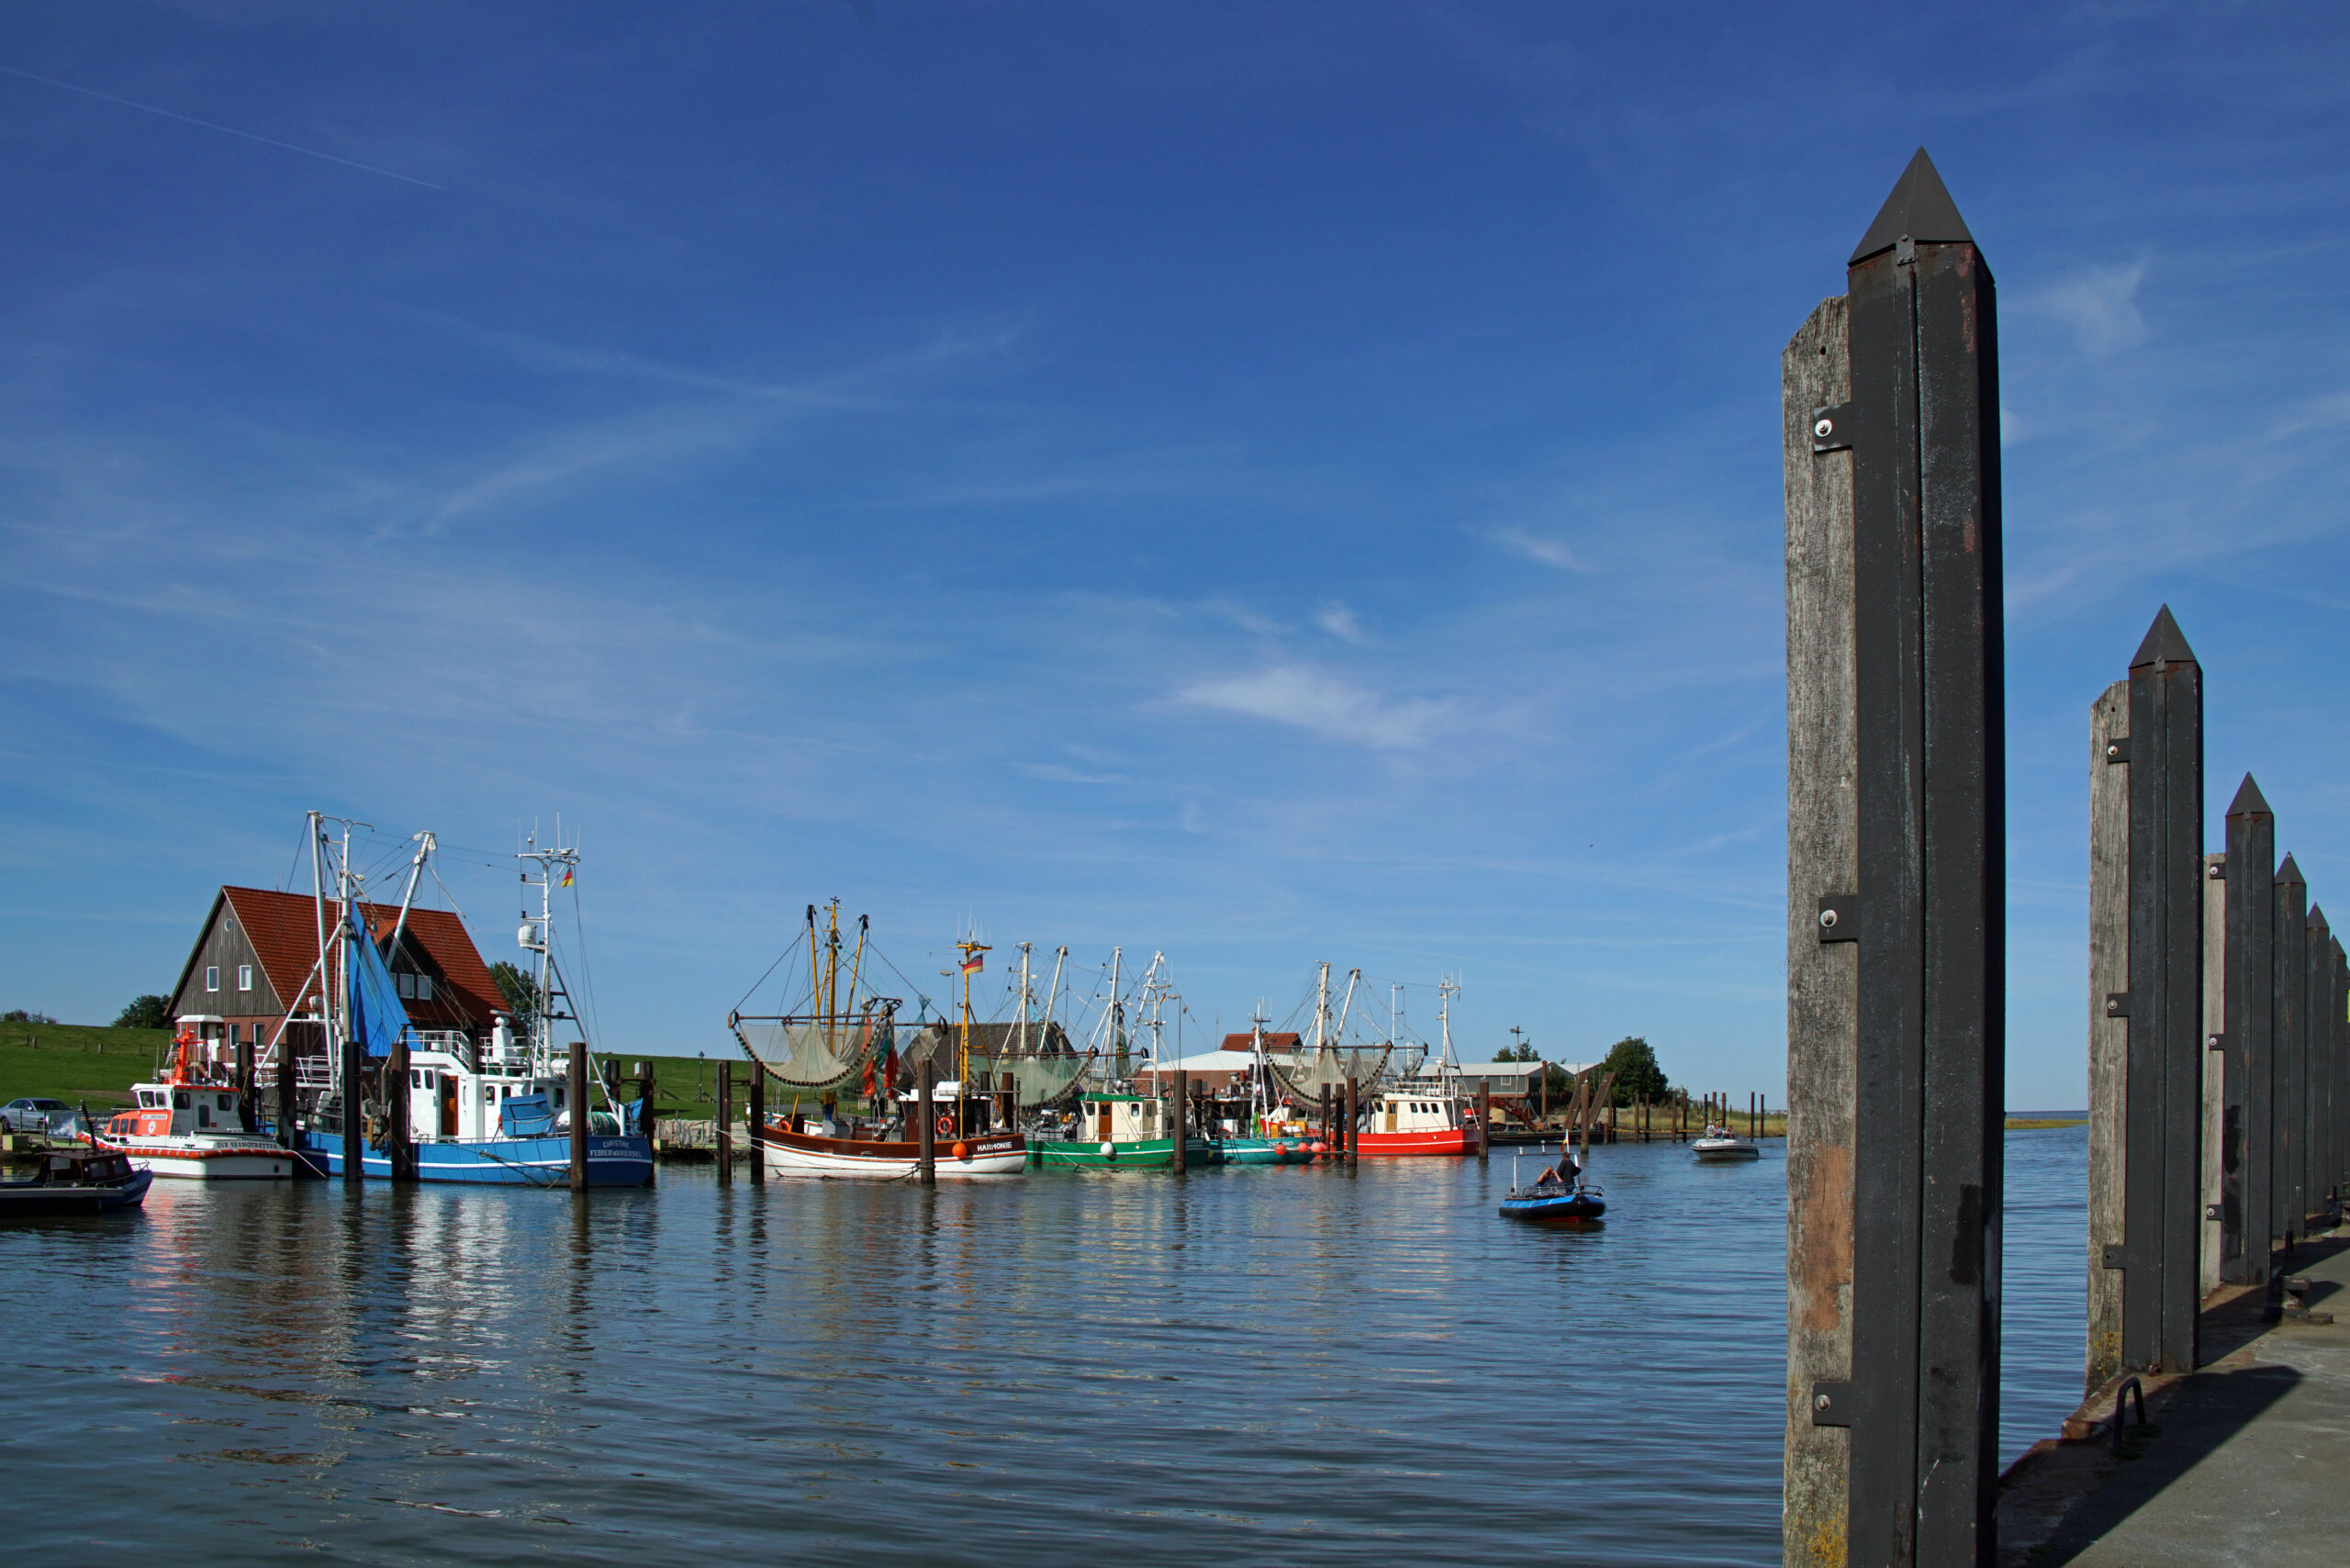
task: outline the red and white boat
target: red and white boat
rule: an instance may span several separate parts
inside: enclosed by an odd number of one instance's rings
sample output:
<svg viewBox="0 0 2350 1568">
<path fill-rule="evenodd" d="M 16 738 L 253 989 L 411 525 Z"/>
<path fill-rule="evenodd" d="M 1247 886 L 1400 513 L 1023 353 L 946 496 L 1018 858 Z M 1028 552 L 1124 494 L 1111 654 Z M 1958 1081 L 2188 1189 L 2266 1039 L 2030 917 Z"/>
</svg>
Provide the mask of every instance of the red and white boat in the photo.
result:
<svg viewBox="0 0 2350 1568">
<path fill-rule="evenodd" d="M 128 1155 L 135 1167 L 151 1171 L 154 1177 L 203 1180 L 285 1180 L 295 1176 L 295 1154 L 260 1136 L 243 1131 L 235 1085 L 213 1081 L 192 1059 L 197 1042 L 194 1032 L 184 1028 L 175 1039 L 173 1059 L 159 1081 L 135 1083 L 136 1108 L 116 1114 L 93 1131 L 92 1142 L 100 1148 Z"/>
<path fill-rule="evenodd" d="M 1464 1156 L 1481 1152 L 1484 1147 L 1483 1130 L 1477 1126 L 1474 1103 L 1453 1092 L 1407 1087 L 1387 1089 L 1372 1100 L 1359 1134 L 1358 1153 L 1361 1156 Z"/>
<path fill-rule="evenodd" d="M 772 1176 L 902 1181 L 918 1173 L 920 1160 L 918 1129 L 885 1125 L 855 1126 L 792 1114 L 771 1119 L 763 1127 L 755 1151 Z M 960 1084 L 950 1081 L 934 1086 L 934 1172 L 939 1180 L 1022 1174 L 1030 1163 L 1025 1136 L 1011 1127 L 957 1133 L 956 1114 Z M 899 1096 L 905 1122 L 918 1114 L 913 1093 Z"/>
<path fill-rule="evenodd" d="M 1449 1002 L 1458 987 L 1448 978 L 1439 982 L 1439 1052 L 1433 1079 L 1404 1081 L 1383 1090 L 1371 1102 L 1357 1132 L 1359 1156 L 1464 1156 L 1483 1152 L 1488 1130 L 1479 1123 L 1473 1100 L 1460 1091 L 1449 1026 Z"/>
</svg>

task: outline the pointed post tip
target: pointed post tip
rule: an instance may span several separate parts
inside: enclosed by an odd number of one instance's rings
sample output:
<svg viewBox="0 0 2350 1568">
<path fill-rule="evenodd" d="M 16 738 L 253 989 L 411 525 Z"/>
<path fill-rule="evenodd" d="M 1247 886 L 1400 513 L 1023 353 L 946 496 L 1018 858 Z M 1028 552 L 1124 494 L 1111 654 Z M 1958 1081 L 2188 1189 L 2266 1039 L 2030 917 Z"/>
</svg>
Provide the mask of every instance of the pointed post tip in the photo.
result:
<svg viewBox="0 0 2350 1568">
<path fill-rule="evenodd" d="M 2163 604 L 2129 666 L 2133 670 L 2151 666 L 2158 663 L 2177 665 L 2194 665 L 2199 663 L 2186 640 L 2167 605 Z"/>
<path fill-rule="evenodd" d="M 1852 255 L 1848 265 L 1856 265 L 1896 246 L 1904 238 L 1921 243 L 1973 243 L 1973 237 L 1924 147 L 1919 148 Z"/>
<path fill-rule="evenodd" d="M 2253 776 L 2248 772 L 2224 814 L 2228 818 L 2254 816 L 2273 816 L 2273 812 L 2265 799 Z"/>
<path fill-rule="evenodd" d="M 2278 868 L 2274 880 L 2278 884 L 2289 884 L 2306 886 L 2306 882 L 2299 869 L 2294 857 L 2288 850 Z"/>
</svg>

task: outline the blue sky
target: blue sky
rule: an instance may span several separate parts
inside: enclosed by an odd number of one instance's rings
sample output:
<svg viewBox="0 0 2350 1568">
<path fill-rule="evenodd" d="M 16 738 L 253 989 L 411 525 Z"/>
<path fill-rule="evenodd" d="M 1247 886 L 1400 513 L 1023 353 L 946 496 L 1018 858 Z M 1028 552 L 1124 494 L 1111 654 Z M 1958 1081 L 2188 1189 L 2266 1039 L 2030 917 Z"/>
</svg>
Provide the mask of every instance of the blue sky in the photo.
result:
<svg viewBox="0 0 2350 1568">
<path fill-rule="evenodd" d="M 2086 711 L 2166 599 L 2209 669 L 2211 814 L 2254 769 L 2318 896 L 2350 902 L 2341 626 L 2350 396 L 2344 19 L 2320 6 L 1638 8 L 1417 4 L 328 7 L 91 3 L 0 15 L 0 1003 L 95 1021 L 173 978 L 214 886 L 282 880 L 311 805 L 456 846 L 441 872 L 493 958 L 505 956 L 517 825 L 576 824 L 601 1032 L 613 1049 L 721 1050 L 723 1017 L 814 902 L 837 893 L 918 978 L 970 924 L 994 943 L 1166 954 L 1192 1014 L 1210 1027 L 1293 1006 L 1320 958 L 1410 990 L 1411 1023 L 1429 1027 L 1440 970 L 1462 976 L 1456 1034 L 1479 1057 L 1519 1026 L 1556 1058 L 1643 1033 L 1677 1080 L 1740 1095 L 1783 1081 L 1784 739 L 1778 359 L 1917 145 L 1928 145 L 2000 281 L 2009 620 L 2010 1103 L 2083 1100 Z"/>
</svg>

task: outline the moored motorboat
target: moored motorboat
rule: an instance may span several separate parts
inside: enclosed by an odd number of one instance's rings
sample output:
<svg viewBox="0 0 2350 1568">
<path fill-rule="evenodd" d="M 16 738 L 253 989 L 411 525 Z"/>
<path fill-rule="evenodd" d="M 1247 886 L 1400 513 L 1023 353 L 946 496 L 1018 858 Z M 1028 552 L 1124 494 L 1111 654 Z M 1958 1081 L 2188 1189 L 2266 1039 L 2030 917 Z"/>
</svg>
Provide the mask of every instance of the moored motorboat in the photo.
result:
<svg viewBox="0 0 2350 1568">
<path fill-rule="evenodd" d="M 1728 1126 L 1716 1125 L 1707 1126 L 1703 1136 L 1692 1141 L 1690 1148 L 1696 1159 L 1702 1162 L 1729 1162 L 1758 1159 L 1761 1154 L 1760 1146 L 1750 1140 L 1740 1137 Z"/>
<path fill-rule="evenodd" d="M 251 1109 L 234 1084 L 209 1079 L 195 1058 L 196 1035 L 184 1027 L 173 1039 L 172 1058 L 158 1081 L 134 1084 L 135 1108 L 111 1116 L 89 1134 L 93 1148 L 124 1155 L 156 1176 L 192 1180 L 285 1180 L 297 1173 L 293 1152 L 241 1126 Z"/>
<path fill-rule="evenodd" d="M 118 1151 L 76 1145 L 49 1145 L 16 1152 L 0 1163 L 0 1219 L 66 1215 L 95 1215 L 140 1206 L 153 1179 L 152 1171 L 135 1167 L 129 1156 Z"/>
</svg>

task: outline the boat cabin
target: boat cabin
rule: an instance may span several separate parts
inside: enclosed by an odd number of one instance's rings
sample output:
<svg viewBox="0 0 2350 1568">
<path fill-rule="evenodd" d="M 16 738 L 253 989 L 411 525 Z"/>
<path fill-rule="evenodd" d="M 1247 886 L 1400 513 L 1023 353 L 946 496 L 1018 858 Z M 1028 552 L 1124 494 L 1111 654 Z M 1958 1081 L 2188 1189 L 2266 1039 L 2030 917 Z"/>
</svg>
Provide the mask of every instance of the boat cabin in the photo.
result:
<svg viewBox="0 0 2350 1568">
<path fill-rule="evenodd" d="M 1473 1125 L 1473 1113 L 1460 1099 L 1405 1089 L 1382 1094 L 1371 1103 L 1368 1131 L 1379 1133 L 1410 1133 L 1449 1131 Z"/>
<path fill-rule="evenodd" d="M 197 1132 L 240 1132 L 244 1130 L 235 1091 L 216 1085 L 145 1082 L 133 1085 L 136 1109 L 116 1114 L 108 1121 L 107 1137 L 178 1137 Z"/>
<path fill-rule="evenodd" d="M 562 1119 L 567 1109 L 567 1085 L 564 1075 L 533 1076 L 527 1047 L 501 1016 L 480 1047 L 458 1031 L 416 1030 L 409 1053 L 408 1129 L 411 1142 L 476 1141 L 509 1136 L 501 1127 L 501 1106 L 518 1097 L 543 1095 L 546 1113 Z M 535 1106 L 531 1119 L 540 1119 Z"/>
<path fill-rule="evenodd" d="M 1077 1126 L 1069 1136 L 1073 1141 L 1102 1141 L 1125 1143 L 1172 1137 L 1171 1119 L 1158 1096 L 1097 1093 L 1083 1095 L 1079 1102 Z"/>
</svg>

